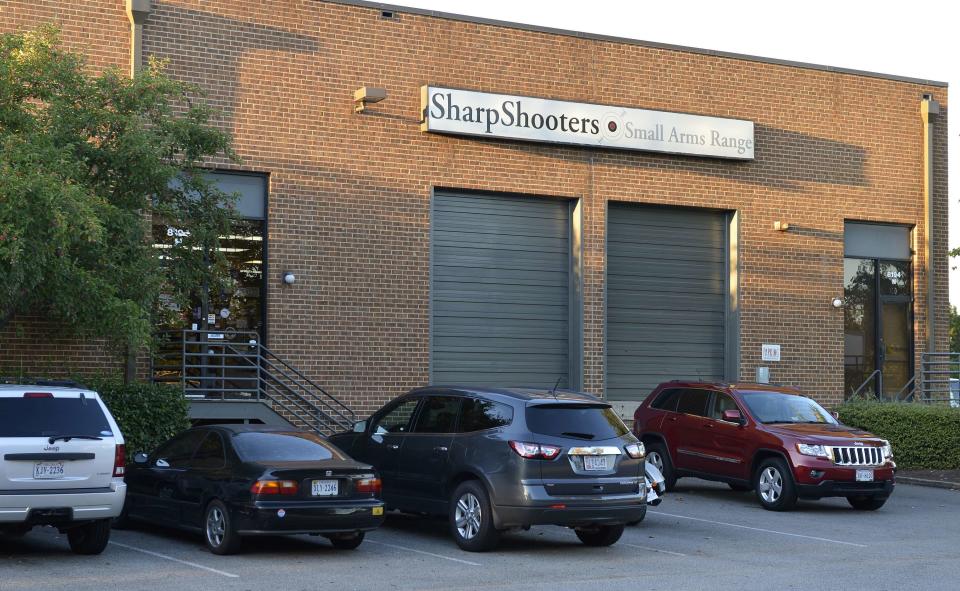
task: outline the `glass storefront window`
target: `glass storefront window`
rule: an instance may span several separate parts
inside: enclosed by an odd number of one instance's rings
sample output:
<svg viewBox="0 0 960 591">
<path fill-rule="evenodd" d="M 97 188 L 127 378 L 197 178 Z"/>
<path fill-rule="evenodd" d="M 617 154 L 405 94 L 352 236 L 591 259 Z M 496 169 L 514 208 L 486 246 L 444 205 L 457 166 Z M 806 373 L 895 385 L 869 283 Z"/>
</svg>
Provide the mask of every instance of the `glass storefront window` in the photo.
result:
<svg viewBox="0 0 960 591">
<path fill-rule="evenodd" d="M 875 344 L 876 277 L 875 273 L 876 265 L 874 259 L 845 258 L 844 263 L 844 367 L 845 395 L 850 395 L 865 381 L 876 368 Z"/>
</svg>

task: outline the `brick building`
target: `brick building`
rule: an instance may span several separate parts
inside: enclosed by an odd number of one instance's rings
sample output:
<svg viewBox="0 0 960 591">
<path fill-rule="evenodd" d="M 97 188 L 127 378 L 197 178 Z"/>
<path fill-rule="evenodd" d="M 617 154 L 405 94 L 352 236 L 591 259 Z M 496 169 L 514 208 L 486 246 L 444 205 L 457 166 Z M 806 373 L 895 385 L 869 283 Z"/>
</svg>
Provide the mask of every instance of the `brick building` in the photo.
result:
<svg viewBox="0 0 960 591">
<path fill-rule="evenodd" d="M 233 135 L 242 165 L 210 164 L 224 184 L 242 192 L 250 229 L 238 251 L 255 242 L 261 256 L 236 262 L 247 280 L 245 302 L 222 304 L 228 315 L 185 317 L 184 324 L 257 331 L 267 346 L 361 413 L 410 388 L 430 382 L 562 385 L 602 394 L 627 411 L 659 381 L 671 378 L 752 379 L 765 367 L 772 381 L 797 385 L 824 402 L 836 402 L 881 368 L 888 393 L 897 391 L 915 373 L 921 352 L 947 344 L 947 88 L 943 83 L 512 24 L 350 0 L 194 1 L 93 0 L 80 3 L 17 0 L 0 6 L 0 30 L 7 32 L 55 21 L 69 46 L 87 53 L 91 66 L 130 69 L 136 59 L 164 58 L 173 76 L 201 85 Z M 112 365 L 115 357 L 91 344 L 52 339 L 56 329 L 36 319 L 20 319 L 0 337 L 0 367 L 47 373 Z M 371 101 L 358 113 L 353 95 L 364 86 Z"/>
</svg>

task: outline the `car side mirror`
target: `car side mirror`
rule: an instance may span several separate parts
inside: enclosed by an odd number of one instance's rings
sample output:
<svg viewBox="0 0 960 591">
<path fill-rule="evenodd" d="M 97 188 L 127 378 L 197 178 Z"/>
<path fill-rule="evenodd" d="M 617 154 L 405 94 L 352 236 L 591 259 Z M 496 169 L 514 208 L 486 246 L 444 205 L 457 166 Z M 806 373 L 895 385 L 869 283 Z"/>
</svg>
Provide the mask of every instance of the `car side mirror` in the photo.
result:
<svg viewBox="0 0 960 591">
<path fill-rule="evenodd" d="M 155 467 L 162 468 L 169 468 L 170 466 L 168 462 L 165 459 L 161 458 L 155 461 Z"/>
<path fill-rule="evenodd" d="M 134 456 L 134 463 L 139 464 L 146 464 L 148 461 L 148 455 L 144 452 L 137 452 Z"/>
<path fill-rule="evenodd" d="M 361 433 L 365 432 L 366 428 L 366 420 L 360 421 L 354 423 L 353 428 L 353 432 L 357 433 Z"/>
<path fill-rule="evenodd" d="M 742 415 L 740 411 L 735 409 L 729 409 L 723 411 L 722 416 L 722 420 L 729 422 L 734 423 L 741 425 L 745 424 L 745 420 Z"/>
<path fill-rule="evenodd" d="M 832 411 L 830 414 L 834 417 L 832 418 L 839 420 L 839 414 L 837 411 Z"/>
</svg>

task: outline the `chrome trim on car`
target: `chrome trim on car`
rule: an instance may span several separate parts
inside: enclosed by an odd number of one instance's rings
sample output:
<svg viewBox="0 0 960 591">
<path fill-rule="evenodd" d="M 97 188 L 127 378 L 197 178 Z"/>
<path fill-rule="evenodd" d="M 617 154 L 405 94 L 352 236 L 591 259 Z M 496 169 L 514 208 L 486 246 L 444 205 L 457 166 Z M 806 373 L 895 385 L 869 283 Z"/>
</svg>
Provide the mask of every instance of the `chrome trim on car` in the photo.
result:
<svg viewBox="0 0 960 591">
<path fill-rule="evenodd" d="M 618 447 L 608 446 L 594 446 L 592 447 L 573 447 L 568 450 L 567 455 L 621 455 L 623 452 Z"/>
<path fill-rule="evenodd" d="M 678 453 L 724 462 L 737 464 L 742 463 L 742 460 L 737 458 L 732 458 L 719 456 L 678 448 Z"/>
<path fill-rule="evenodd" d="M 863 443 L 857 442 L 860 446 L 826 446 L 835 465 L 843 466 L 878 466 L 884 464 L 883 447 L 863 446 Z"/>
</svg>

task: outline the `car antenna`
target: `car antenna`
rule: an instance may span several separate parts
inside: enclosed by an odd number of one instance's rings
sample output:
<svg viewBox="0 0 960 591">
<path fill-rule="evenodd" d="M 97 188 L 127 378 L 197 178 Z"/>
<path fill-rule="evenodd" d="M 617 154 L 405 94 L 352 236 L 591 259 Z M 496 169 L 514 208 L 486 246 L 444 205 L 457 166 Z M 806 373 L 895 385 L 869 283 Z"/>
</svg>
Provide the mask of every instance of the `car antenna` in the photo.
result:
<svg viewBox="0 0 960 591">
<path fill-rule="evenodd" d="M 555 392 L 560 383 L 563 378 L 562 379 L 562 376 L 557 379 L 557 380 L 554 386 L 551 390 L 550 393 L 555 399 L 556 401 L 557 397 L 555 393 Z"/>
</svg>

